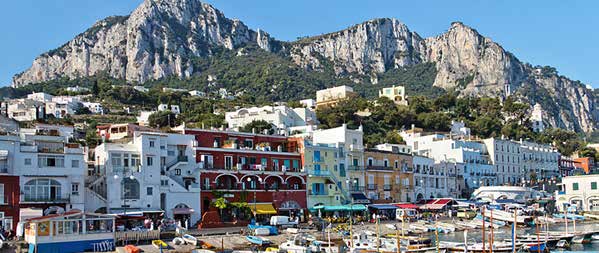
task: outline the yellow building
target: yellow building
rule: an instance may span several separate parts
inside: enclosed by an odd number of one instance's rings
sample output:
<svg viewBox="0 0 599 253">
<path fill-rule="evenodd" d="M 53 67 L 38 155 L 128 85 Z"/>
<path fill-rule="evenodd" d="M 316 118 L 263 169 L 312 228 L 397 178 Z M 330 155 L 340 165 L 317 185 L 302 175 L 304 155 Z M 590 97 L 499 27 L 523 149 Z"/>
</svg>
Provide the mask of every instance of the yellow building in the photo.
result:
<svg viewBox="0 0 599 253">
<path fill-rule="evenodd" d="M 395 86 L 394 84 L 394 86 L 381 89 L 379 92 L 379 97 L 386 97 L 393 101 L 397 104 L 404 105 L 408 106 L 408 102 L 406 99 L 405 88 L 402 86 Z"/>
<path fill-rule="evenodd" d="M 369 149 L 364 152 L 365 178 L 366 182 L 365 189 L 366 194 L 371 201 L 375 203 L 410 202 L 414 186 L 412 168 L 412 156 L 409 154 L 397 152 L 397 149 L 387 150 L 373 149 Z"/>
<path fill-rule="evenodd" d="M 300 145 L 304 168 L 308 175 L 307 183 L 308 195 L 307 203 L 309 208 L 317 206 L 338 206 L 349 202 L 350 194 L 342 187 L 347 177 L 347 172 L 345 167 L 343 147 L 338 147 L 334 145 L 320 144 L 312 144 L 309 140 L 304 140 Z"/>
</svg>

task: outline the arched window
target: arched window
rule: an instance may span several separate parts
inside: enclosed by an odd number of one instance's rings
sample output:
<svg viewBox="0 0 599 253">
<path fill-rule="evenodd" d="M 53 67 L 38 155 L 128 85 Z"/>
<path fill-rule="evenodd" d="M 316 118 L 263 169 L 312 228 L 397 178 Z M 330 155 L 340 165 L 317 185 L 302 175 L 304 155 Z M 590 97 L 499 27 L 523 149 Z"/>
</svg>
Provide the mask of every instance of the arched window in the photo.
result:
<svg viewBox="0 0 599 253">
<path fill-rule="evenodd" d="M 59 200 L 63 199 L 61 192 L 61 185 L 58 181 L 50 179 L 34 179 L 27 182 L 24 187 L 24 197 L 25 201 L 40 201 Z"/>
<path fill-rule="evenodd" d="M 135 179 L 134 179 L 127 178 L 123 179 L 123 193 L 124 199 L 140 199 L 140 187 L 139 182 Z"/>
</svg>

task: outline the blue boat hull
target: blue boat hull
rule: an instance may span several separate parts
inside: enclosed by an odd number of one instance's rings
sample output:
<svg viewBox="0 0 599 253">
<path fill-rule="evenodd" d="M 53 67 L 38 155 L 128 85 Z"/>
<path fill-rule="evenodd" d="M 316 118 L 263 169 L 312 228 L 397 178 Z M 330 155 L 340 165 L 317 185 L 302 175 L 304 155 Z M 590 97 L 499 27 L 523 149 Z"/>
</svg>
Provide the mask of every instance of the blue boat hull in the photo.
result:
<svg viewBox="0 0 599 253">
<path fill-rule="evenodd" d="M 94 250 L 94 243 L 100 243 L 107 242 L 114 246 L 114 239 L 101 239 L 99 240 L 78 241 L 62 242 L 57 242 L 37 244 L 38 245 L 32 244 L 29 245 L 29 253 L 73 253 L 89 251 Z"/>
</svg>

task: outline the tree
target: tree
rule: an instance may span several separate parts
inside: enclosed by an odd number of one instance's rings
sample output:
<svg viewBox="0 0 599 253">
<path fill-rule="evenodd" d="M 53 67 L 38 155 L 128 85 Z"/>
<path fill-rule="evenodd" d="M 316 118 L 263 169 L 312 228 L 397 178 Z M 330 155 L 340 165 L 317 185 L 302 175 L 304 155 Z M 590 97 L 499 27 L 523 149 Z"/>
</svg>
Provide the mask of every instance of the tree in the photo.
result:
<svg viewBox="0 0 599 253">
<path fill-rule="evenodd" d="M 155 127 L 161 128 L 164 127 L 173 127 L 178 125 L 177 122 L 177 118 L 176 114 L 168 110 L 164 111 L 162 111 L 156 112 L 151 114 L 148 119 L 149 123 L 150 126 Z"/>
<path fill-rule="evenodd" d="M 75 114 L 77 115 L 90 114 L 92 113 L 89 108 L 81 105 L 75 110 Z"/>
<path fill-rule="evenodd" d="M 274 130 L 274 126 L 270 123 L 264 120 L 255 120 L 247 124 L 239 129 L 239 131 L 244 132 L 249 132 L 249 133 L 253 132 L 260 133 L 264 133 L 264 130 L 268 130 L 268 134 L 273 134 L 275 129 Z"/>
<path fill-rule="evenodd" d="M 584 147 L 578 151 L 579 156 L 582 157 L 586 157 L 595 158 L 597 155 L 597 150 L 593 148 L 588 147 Z"/>
<path fill-rule="evenodd" d="M 212 206 L 218 209 L 219 209 L 220 215 L 222 218 L 222 210 L 226 208 L 227 208 L 227 200 L 223 197 L 218 197 L 212 202 Z"/>
</svg>

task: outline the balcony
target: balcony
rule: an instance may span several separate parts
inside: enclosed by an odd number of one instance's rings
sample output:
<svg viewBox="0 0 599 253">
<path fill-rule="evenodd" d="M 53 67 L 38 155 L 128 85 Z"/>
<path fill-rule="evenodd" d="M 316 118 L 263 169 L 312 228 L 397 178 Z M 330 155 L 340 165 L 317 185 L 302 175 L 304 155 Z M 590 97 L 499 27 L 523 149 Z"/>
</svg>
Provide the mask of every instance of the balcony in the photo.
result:
<svg viewBox="0 0 599 253">
<path fill-rule="evenodd" d="M 328 195 L 327 191 L 310 191 L 307 193 L 311 196 L 328 196 Z"/>
<path fill-rule="evenodd" d="M 140 172 L 141 170 L 141 166 L 136 166 L 132 167 L 113 167 L 112 169 L 113 173 L 127 173 Z"/>
<path fill-rule="evenodd" d="M 0 165 L 0 173 L 8 173 L 8 165 L 4 164 Z"/>
<path fill-rule="evenodd" d="M 383 166 L 374 166 L 368 165 L 367 167 L 366 165 L 366 170 L 381 170 L 392 171 L 394 170 L 393 167 Z"/>
<path fill-rule="evenodd" d="M 66 203 L 70 202 L 70 197 L 67 193 L 66 195 L 60 196 L 32 196 L 22 195 L 21 198 L 21 203 Z"/>
<path fill-rule="evenodd" d="M 388 184 L 384 184 L 386 185 L 383 185 L 383 190 L 386 191 L 391 191 L 393 189 L 392 185 Z"/>
<path fill-rule="evenodd" d="M 376 184 L 367 184 L 367 189 L 370 190 L 376 190 L 378 189 L 378 185 Z"/>
<path fill-rule="evenodd" d="M 362 166 L 350 165 L 349 167 L 348 165 L 348 170 L 351 171 L 363 171 L 364 169 L 364 167 Z"/>
<path fill-rule="evenodd" d="M 309 170 L 308 173 L 309 176 L 313 176 L 328 177 L 331 175 L 330 171 L 313 170 Z"/>
<path fill-rule="evenodd" d="M 177 157 L 177 162 L 188 162 L 189 159 L 188 156 L 184 155 L 180 155 L 178 156 Z"/>
<path fill-rule="evenodd" d="M 350 185 L 349 187 L 349 191 L 354 192 L 364 192 L 365 188 L 364 186 L 356 185 Z"/>
</svg>

